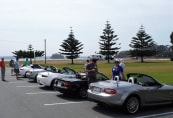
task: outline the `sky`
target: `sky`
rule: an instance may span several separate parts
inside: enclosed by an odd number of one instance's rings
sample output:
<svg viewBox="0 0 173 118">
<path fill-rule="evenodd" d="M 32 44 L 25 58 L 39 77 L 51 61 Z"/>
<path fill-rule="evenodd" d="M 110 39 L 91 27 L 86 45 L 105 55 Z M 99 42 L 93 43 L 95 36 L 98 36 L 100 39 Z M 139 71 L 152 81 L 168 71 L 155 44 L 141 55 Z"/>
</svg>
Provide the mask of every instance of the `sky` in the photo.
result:
<svg viewBox="0 0 173 118">
<path fill-rule="evenodd" d="M 115 35 L 118 35 L 118 39 L 117 43 L 121 43 L 119 51 L 128 50 L 130 49 L 129 45 L 133 37 L 135 37 L 141 25 L 143 25 L 147 34 L 151 36 L 155 42 L 159 45 L 171 45 L 170 40 L 170 35 L 173 30 L 173 0 L 0 0 L 0 56 L 13 56 L 12 52 L 20 50 L 27 50 L 30 43 L 32 45 L 34 50 L 45 51 L 46 48 L 46 55 L 50 56 L 55 53 L 58 53 L 63 40 L 67 39 L 70 32 L 70 27 L 72 27 L 73 32 L 76 39 L 78 40 L 84 45 L 81 56 L 85 56 L 92 55 L 99 52 L 99 41 L 100 37 L 103 33 L 103 30 L 107 21 L 110 23 Z"/>
</svg>

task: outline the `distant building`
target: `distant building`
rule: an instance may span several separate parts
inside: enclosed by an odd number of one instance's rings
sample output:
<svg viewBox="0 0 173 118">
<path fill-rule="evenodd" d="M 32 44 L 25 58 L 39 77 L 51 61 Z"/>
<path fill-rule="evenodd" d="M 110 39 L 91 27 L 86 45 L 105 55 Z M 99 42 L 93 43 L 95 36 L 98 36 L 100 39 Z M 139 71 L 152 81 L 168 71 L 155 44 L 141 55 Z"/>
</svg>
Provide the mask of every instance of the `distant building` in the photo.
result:
<svg viewBox="0 0 173 118">
<path fill-rule="evenodd" d="M 95 59 L 100 60 L 104 60 L 105 57 L 102 55 L 91 55 L 87 58 L 90 59 Z"/>
</svg>

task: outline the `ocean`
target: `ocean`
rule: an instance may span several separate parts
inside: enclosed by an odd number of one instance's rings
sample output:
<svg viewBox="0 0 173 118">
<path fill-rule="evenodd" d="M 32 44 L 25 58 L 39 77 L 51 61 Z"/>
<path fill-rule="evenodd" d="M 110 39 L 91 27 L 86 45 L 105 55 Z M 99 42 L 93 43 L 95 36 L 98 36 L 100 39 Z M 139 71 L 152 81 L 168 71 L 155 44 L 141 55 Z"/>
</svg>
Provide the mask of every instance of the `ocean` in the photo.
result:
<svg viewBox="0 0 173 118">
<path fill-rule="evenodd" d="M 10 61 L 11 59 L 15 60 L 15 57 L 13 56 L 0 56 L 0 60 L 2 58 L 4 58 L 4 61 Z M 76 59 L 77 60 L 86 60 L 89 58 L 86 56 L 82 56 Z M 44 55 L 43 57 L 36 57 L 35 60 L 45 60 L 45 59 Z M 58 59 L 53 59 L 49 58 L 52 56 L 47 56 L 46 59 L 49 60 L 60 60 Z M 20 58 L 21 61 L 24 61 L 26 59 L 24 58 Z M 66 59 L 65 57 L 64 61 Z M 59 59 L 62 60 L 64 59 Z M 33 60 L 34 60 L 34 59 L 33 58 Z"/>
</svg>

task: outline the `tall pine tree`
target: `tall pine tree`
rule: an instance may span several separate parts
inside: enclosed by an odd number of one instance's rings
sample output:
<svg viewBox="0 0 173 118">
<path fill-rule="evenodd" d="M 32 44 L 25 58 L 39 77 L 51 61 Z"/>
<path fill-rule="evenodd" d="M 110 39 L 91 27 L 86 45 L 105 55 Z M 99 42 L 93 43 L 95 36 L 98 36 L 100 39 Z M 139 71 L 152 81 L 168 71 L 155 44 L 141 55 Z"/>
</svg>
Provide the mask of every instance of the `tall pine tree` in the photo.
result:
<svg viewBox="0 0 173 118">
<path fill-rule="evenodd" d="M 64 40 L 60 46 L 63 48 L 59 49 L 61 51 L 60 54 L 67 55 L 65 56 L 69 59 L 71 59 L 71 64 L 74 64 L 73 59 L 74 61 L 74 59 L 79 57 L 79 54 L 84 53 L 80 51 L 83 49 L 83 45 L 80 41 L 79 43 L 79 40 L 75 39 L 72 29 L 72 27 L 69 35 L 68 38 Z"/>
<path fill-rule="evenodd" d="M 170 41 L 172 45 L 171 48 L 173 51 L 173 31 L 170 36 L 171 41 L 170 39 Z"/>
<path fill-rule="evenodd" d="M 101 38 L 99 44 L 100 48 L 100 52 L 99 53 L 105 56 L 108 62 L 109 63 L 113 56 L 114 56 L 119 52 L 117 51 L 121 48 L 116 46 L 118 38 L 117 39 L 117 35 L 114 35 L 114 33 L 113 28 L 112 30 L 110 23 L 109 25 L 109 21 L 108 20 L 105 28 L 104 30 L 103 28 L 103 35 L 99 37 Z M 120 45 L 119 43 L 118 45 Z"/>
<path fill-rule="evenodd" d="M 172 45 L 170 46 L 172 53 L 173 51 L 173 31 L 170 36 L 171 41 L 170 39 L 170 41 Z M 173 61 L 173 56 L 171 56 L 170 60 Z"/>
<path fill-rule="evenodd" d="M 144 56 L 151 56 L 156 54 L 155 46 L 154 46 L 155 44 L 151 36 L 148 35 L 145 31 L 144 27 L 142 25 L 136 35 L 136 37 L 132 37 L 131 44 L 128 45 L 132 48 L 134 49 L 132 50 L 130 50 L 130 55 L 133 56 L 141 57 L 141 62 L 144 62 L 143 59 Z"/>
</svg>

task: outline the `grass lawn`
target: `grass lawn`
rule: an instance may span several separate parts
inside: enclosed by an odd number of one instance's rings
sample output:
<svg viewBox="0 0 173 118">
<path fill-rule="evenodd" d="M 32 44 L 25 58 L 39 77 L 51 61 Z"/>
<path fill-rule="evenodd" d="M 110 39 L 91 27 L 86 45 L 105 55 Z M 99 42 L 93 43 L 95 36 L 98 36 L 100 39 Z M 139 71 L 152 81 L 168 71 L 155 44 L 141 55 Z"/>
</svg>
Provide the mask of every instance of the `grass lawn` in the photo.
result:
<svg viewBox="0 0 173 118">
<path fill-rule="evenodd" d="M 134 72 L 142 73 L 150 75 L 160 82 L 163 83 L 169 84 L 173 85 L 173 62 L 172 62 L 168 60 L 143 60 L 146 62 L 142 63 L 138 62 L 140 61 L 125 61 L 125 76 L 127 73 Z M 46 63 L 48 65 L 53 65 L 57 67 L 57 68 L 68 67 L 72 68 L 77 71 L 83 71 L 83 65 L 85 64 L 85 60 L 74 60 L 74 64 L 72 66 L 71 61 L 72 60 L 47 60 Z M 105 61 L 98 61 L 97 63 L 99 71 L 103 73 L 109 77 L 111 77 L 111 70 L 114 62 L 108 63 Z M 45 61 L 36 61 L 36 63 L 44 65 Z M 24 62 L 20 62 L 21 65 Z"/>
</svg>

